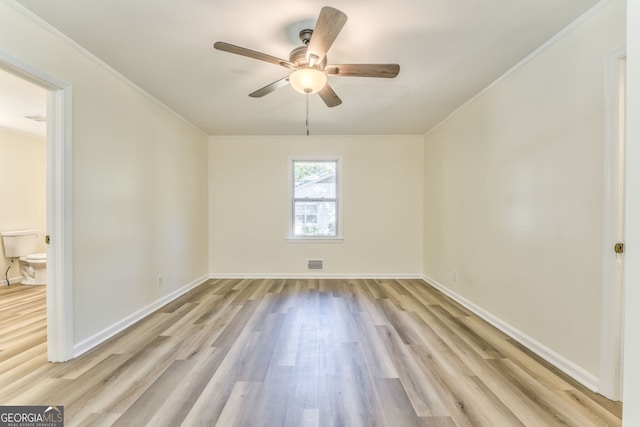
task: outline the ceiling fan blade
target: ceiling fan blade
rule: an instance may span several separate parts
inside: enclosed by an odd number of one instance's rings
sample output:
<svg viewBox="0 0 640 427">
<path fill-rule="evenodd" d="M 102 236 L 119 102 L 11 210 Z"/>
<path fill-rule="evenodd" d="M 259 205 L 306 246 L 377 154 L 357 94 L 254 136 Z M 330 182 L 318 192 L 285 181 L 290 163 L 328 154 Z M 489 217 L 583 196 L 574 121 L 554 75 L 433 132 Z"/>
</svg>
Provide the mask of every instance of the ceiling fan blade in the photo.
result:
<svg viewBox="0 0 640 427">
<path fill-rule="evenodd" d="M 400 66 L 397 64 L 340 64 L 336 65 L 327 65 L 325 68 L 325 72 L 330 75 L 343 76 L 364 77 L 393 78 L 397 76 L 400 70 Z"/>
<path fill-rule="evenodd" d="M 317 93 L 322 99 L 328 107 L 334 107 L 339 105 L 343 102 L 332 89 L 329 84 L 326 84 L 324 88 Z"/>
<path fill-rule="evenodd" d="M 271 63 L 277 65 L 292 69 L 295 69 L 295 66 L 289 61 L 259 52 L 248 49 L 223 42 L 217 42 L 213 45 L 215 49 L 251 58 Z"/>
<path fill-rule="evenodd" d="M 306 58 L 310 66 L 321 63 L 334 41 L 345 24 L 347 20 L 346 14 L 332 7 L 325 6 L 321 10 L 314 30 L 308 45 L 306 53 Z"/>
<path fill-rule="evenodd" d="M 262 97 L 271 93 L 289 84 L 289 76 L 283 78 L 272 83 L 262 88 L 255 91 L 248 96 L 256 98 Z"/>
</svg>

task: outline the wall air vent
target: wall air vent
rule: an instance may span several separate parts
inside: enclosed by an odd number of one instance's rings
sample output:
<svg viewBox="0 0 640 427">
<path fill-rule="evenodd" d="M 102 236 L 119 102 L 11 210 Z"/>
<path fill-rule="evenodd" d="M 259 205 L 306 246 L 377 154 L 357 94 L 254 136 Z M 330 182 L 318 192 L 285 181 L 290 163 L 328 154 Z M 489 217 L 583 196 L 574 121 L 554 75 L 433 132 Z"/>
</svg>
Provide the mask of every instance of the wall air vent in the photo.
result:
<svg viewBox="0 0 640 427">
<path fill-rule="evenodd" d="M 309 259 L 308 262 L 308 270 L 323 270 L 323 260 L 321 259 Z"/>
</svg>

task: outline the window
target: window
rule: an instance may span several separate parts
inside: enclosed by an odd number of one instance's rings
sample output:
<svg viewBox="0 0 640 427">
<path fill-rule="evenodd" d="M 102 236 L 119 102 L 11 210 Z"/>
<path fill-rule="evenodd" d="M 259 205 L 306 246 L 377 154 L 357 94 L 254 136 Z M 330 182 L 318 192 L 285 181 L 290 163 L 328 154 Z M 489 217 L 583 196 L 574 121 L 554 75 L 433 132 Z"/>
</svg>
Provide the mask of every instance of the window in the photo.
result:
<svg viewBox="0 0 640 427">
<path fill-rule="evenodd" d="M 340 170 L 339 159 L 332 158 L 330 159 L 290 159 L 290 183 L 291 193 L 290 228 L 289 234 L 291 238 L 339 238 L 339 174 Z"/>
<path fill-rule="evenodd" d="M 317 224 L 317 203 L 312 203 L 298 202 L 295 207 L 296 215 L 295 224 L 305 226 L 308 224 Z"/>
</svg>

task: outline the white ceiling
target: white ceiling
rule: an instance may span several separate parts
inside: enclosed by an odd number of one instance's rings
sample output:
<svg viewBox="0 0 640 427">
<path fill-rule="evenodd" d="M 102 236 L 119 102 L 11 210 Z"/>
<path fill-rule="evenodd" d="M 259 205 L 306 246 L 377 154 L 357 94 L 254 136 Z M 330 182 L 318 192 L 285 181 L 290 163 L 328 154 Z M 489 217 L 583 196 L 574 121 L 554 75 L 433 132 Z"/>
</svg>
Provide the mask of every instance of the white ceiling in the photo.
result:
<svg viewBox="0 0 640 427">
<path fill-rule="evenodd" d="M 39 116 L 46 119 L 47 97 L 47 91 L 42 88 L 22 79 L 0 69 L 0 128 L 4 128 L 9 129 L 33 136 L 44 137 L 46 133 L 46 121 L 35 121 L 24 116 Z"/>
<path fill-rule="evenodd" d="M 286 59 L 290 51 L 299 44 L 298 31 L 313 24 L 322 6 L 332 6 L 345 12 L 349 19 L 327 55 L 330 63 L 400 63 L 401 71 L 396 79 L 330 77 L 330 83 L 344 103 L 336 108 L 327 108 L 316 94 L 310 101 L 311 134 L 423 134 L 594 5 L 599 0 L 413 0 L 323 0 L 180 0 L 16 0 L 21 4 L 62 32 L 209 135 L 270 135 L 303 134 L 305 130 L 305 97 L 287 86 L 262 98 L 250 98 L 247 94 L 287 75 L 286 68 L 212 49 L 215 41 L 223 41 Z"/>
</svg>

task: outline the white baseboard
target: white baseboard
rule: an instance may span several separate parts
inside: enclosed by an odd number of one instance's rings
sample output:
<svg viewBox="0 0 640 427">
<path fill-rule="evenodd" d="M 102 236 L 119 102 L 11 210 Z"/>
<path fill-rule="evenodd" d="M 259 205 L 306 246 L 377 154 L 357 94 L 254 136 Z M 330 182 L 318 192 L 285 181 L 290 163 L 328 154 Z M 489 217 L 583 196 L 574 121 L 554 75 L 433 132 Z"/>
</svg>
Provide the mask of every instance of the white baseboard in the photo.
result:
<svg viewBox="0 0 640 427">
<path fill-rule="evenodd" d="M 204 283 L 209 279 L 208 275 L 205 275 L 184 286 L 152 303 L 88 338 L 74 345 L 73 354 L 74 358 L 79 356 L 107 340 L 132 325 L 144 318 L 163 306 L 181 296 L 190 290 Z"/>
<path fill-rule="evenodd" d="M 398 274 L 387 273 L 377 274 L 336 273 L 310 272 L 308 273 L 220 273 L 214 273 L 209 275 L 209 279 L 402 279 L 406 280 L 413 279 L 423 279 L 423 275 L 414 273 Z"/>
<path fill-rule="evenodd" d="M 20 284 L 22 279 L 22 276 L 19 276 L 15 277 L 11 277 L 10 276 L 9 281 L 11 285 Z M 0 286 L 7 286 L 7 281 L 8 280 L 4 279 L 0 281 Z"/>
<path fill-rule="evenodd" d="M 599 378 L 593 375 L 564 357 L 558 354 L 539 342 L 525 334 L 521 331 L 463 297 L 437 281 L 425 275 L 421 278 L 426 282 L 442 292 L 480 317 L 518 342 L 580 383 L 591 390 L 597 392 L 599 388 Z"/>
</svg>

